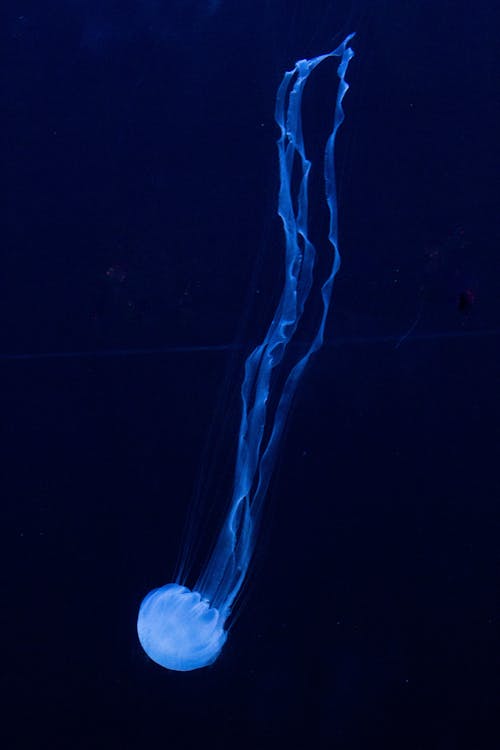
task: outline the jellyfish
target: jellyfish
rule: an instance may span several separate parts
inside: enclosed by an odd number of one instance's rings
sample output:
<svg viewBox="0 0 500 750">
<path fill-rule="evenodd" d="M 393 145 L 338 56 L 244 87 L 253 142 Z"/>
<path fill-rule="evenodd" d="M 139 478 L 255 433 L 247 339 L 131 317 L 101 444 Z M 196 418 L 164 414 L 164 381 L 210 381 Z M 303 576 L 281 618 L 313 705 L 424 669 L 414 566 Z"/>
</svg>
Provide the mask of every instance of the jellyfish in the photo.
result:
<svg viewBox="0 0 500 750">
<path fill-rule="evenodd" d="M 194 587 L 187 587 L 185 579 L 169 583 L 148 593 L 140 605 L 137 623 L 139 641 L 147 655 L 156 663 L 171 670 L 188 671 L 210 665 L 217 659 L 227 639 L 228 623 L 234 603 L 244 584 L 254 551 L 264 503 L 288 413 L 301 376 L 312 355 L 322 346 L 334 279 L 339 268 L 337 197 L 334 164 L 334 148 L 338 130 L 344 119 L 342 102 L 348 88 L 346 72 L 353 53 L 349 43 L 354 35 L 350 34 L 334 51 L 309 59 L 299 60 L 284 76 L 277 92 L 275 117 L 280 133 L 278 143 L 280 186 L 278 200 L 278 212 L 283 226 L 285 242 L 285 269 L 283 286 L 276 310 L 263 340 L 250 354 L 246 360 L 241 391 L 241 413 L 232 493 L 227 514 L 206 564 Z M 317 255 L 309 228 L 310 173 L 312 164 L 306 153 L 302 124 L 302 100 L 305 87 L 313 70 L 328 58 L 340 58 L 337 70 L 338 78 L 332 128 L 325 145 L 323 162 L 324 198 L 329 218 L 328 234 L 329 264 L 321 285 L 313 284 Z M 290 345 L 300 323 L 313 288 L 319 293 L 320 313 L 304 348 Z"/>
</svg>

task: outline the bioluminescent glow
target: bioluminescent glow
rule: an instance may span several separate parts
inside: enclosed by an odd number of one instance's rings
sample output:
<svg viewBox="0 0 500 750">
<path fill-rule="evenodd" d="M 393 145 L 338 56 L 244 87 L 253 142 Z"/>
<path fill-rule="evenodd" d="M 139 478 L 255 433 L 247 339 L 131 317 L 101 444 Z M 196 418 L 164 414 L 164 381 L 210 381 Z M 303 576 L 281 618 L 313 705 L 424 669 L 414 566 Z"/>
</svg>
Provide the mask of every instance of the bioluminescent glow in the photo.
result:
<svg viewBox="0 0 500 750">
<path fill-rule="evenodd" d="M 344 118 L 342 102 L 348 87 L 345 76 L 353 52 L 349 45 L 353 35 L 349 35 L 335 51 L 311 59 L 298 61 L 290 72 L 286 72 L 277 92 L 275 118 L 281 133 L 278 143 L 280 178 L 278 212 L 283 224 L 285 239 L 285 269 L 283 289 L 274 316 L 264 339 L 248 356 L 241 392 L 242 406 L 233 489 L 229 511 L 209 560 L 192 590 L 179 581 L 151 591 L 141 603 L 137 625 L 140 644 L 152 660 L 169 669 L 185 671 L 207 666 L 216 660 L 226 640 L 226 625 L 236 598 L 245 580 L 256 543 L 256 535 L 285 423 L 297 386 L 311 355 L 321 347 L 331 299 L 333 282 L 340 264 L 338 245 L 337 197 L 334 164 L 334 149 L 337 132 Z M 331 249 L 329 267 L 321 285 L 313 284 L 317 253 L 309 233 L 309 180 L 312 164 L 306 154 L 302 125 L 302 101 L 304 89 L 311 73 L 322 61 L 334 57 L 340 58 L 333 125 L 324 150 L 324 197 L 329 215 L 328 241 Z M 318 323 L 308 340 L 306 350 L 289 346 L 298 326 L 313 287 L 319 289 L 321 309 Z"/>
</svg>

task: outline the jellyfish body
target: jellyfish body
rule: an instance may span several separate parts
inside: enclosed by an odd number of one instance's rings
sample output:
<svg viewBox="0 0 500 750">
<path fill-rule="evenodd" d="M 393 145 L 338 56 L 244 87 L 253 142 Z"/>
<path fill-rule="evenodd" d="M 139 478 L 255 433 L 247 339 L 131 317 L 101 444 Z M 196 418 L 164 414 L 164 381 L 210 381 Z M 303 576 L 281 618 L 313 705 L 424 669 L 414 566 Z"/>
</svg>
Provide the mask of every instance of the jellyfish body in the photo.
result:
<svg viewBox="0 0 500 750">
<path fill-rule="evenodd" d="M 178 584 L 168 584 L 150 592 L 144 599 L 141 605 L 138 618 L 138 631 L 141 645 L 151 659 L 166 668 L 178 671 L 188 671 L 211 664 L 216 660 L 225 642 L 227 635 L 219 611 L 210 606 L 209 602 L 198 593 Z"/>
<path fill-rule="evenodd" d="M 285 235 L 285 277 L 280 300 L 264 339 L 251 353 L 246 361 L 241 393 L 242 405 L 233 490 L 229 510 L 209 560 L 192 590 L 179 581 L 150 592 L 140 606 L 137 628 L 141 645 L 152 660 L 169 669 L 186 671 L 209 665 L 218 657 L 227 637 L 225 626 L 236 598 L 243 586 L 255 546 L 256 534 L 284 426 L 299 381 L 310 358 L 322 345 L 334 279 L 340 264 L 338 245 L 337 199 L 334 164 L 334 149 L 337 132 L 344 118 L 342 102 L 348 87 L 345 76 L 353 52 L 349 45 L 352 33 L 332 52 L 307 60 L 300 60 L 284 76 L 277 93 L 275 117 L 280 131 L 278 143 L 280 178 L 278 209 Z M 306 155 L 302 127 L 302 100 L 304 88 L 311 73 L 322 61 L 333 57 L 340 57 L 333 124 L 324 151 L 324 196 L 329 215 L 328 241 L 330 248 L 329 268 L 320 287 L 321 314 L 305 351 L 295 357 L 288 347 L 300 322 L 312 288 L 317 253 L 309 232 L 309 177 L 312 164 Z"/>
</svg>

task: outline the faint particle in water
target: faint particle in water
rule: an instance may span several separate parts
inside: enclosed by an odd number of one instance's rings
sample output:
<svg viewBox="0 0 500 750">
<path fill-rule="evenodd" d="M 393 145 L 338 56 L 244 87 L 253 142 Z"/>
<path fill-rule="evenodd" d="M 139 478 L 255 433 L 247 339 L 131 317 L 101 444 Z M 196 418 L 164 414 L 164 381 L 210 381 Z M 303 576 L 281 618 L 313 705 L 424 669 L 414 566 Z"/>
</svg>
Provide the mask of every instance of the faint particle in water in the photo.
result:
<svg viewBox="0 0 500 750">
<path fill-rule="evenodd" d="M 106 270 L 105 274 L 107 278 L 110 282 L 120 284 L 124 282 L 127 277 L 127 273 L 123 267 L 119 265 L 112 265 Z"/>
<path fill-rule="evenodd" d="M 465 289 L 459 293 L 457 301 L 457 307 L 459 312 L 465 315 L 469 314 L 471 311 L 475 301 L 475 296 L 474 292 L 470 289 Z"/>
</svg>

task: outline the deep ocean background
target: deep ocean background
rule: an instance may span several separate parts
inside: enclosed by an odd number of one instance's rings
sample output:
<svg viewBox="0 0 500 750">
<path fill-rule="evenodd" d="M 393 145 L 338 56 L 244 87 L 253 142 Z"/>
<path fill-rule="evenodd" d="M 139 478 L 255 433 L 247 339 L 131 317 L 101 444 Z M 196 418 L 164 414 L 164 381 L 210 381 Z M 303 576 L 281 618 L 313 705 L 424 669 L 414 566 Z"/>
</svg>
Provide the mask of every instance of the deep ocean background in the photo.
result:
<svg viewBox="0 0 500 750">
<path fill-rule="evenodd" d="M 491 750 L 500 746 L 500 525 L 499 432 L 500 236 L 498 166 L 500 119 L 499 12 L 492 0 L 456 1 L 180 0 L 6 2 L 2 10 L 2 235 L 0 293 L 2 608 L 2 749 L 279 748 Z M 337 278 L 325 346 L 311 363 L 297 394 L 275 475 L 255 566 L 226 646 L 214 667 L 187 674 L 165 672 L 147 659 L 136 640 L 135 619 L 143 595 L 172 577 L 194 495 L 201 548 L 212 540 L 223 514 L 221 499 L 230 485 L 239 412 L 238 393 L 245 356 L 263 335 L 279 291 L 283 244 L 276 208 L 278 184 L 274 101 L 281 75 L 298 59 L 331 50 L 351 31 L 357 31 L 337 160 L 342 268 Z M 312 137 L 335 89 L 334 67 L 324 67 L 311 83 L 306 113 Z"/>
</svg>

